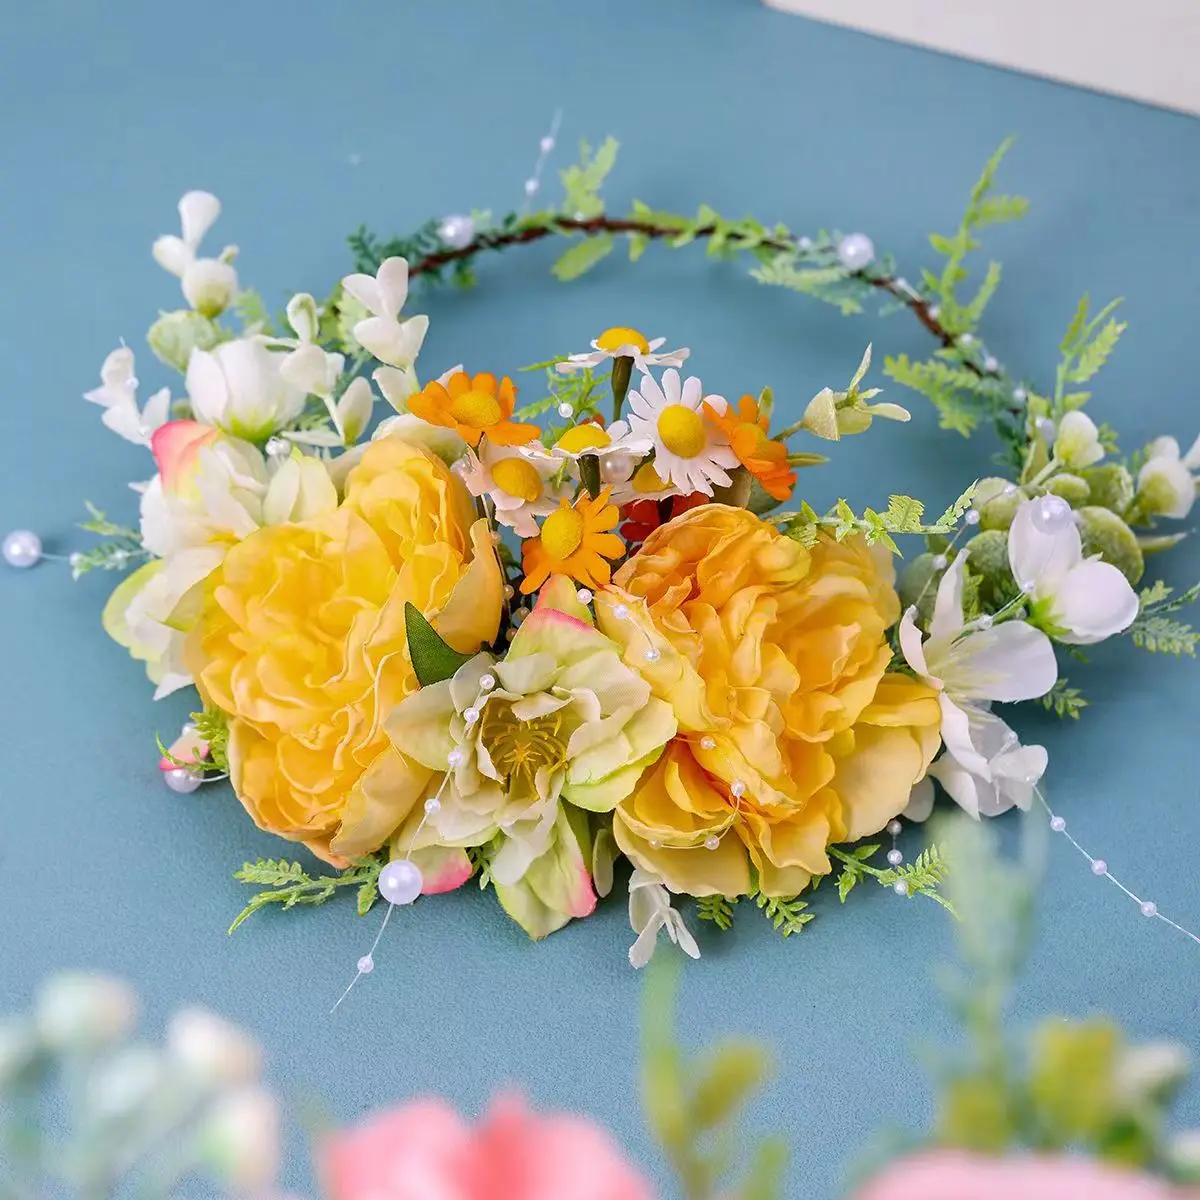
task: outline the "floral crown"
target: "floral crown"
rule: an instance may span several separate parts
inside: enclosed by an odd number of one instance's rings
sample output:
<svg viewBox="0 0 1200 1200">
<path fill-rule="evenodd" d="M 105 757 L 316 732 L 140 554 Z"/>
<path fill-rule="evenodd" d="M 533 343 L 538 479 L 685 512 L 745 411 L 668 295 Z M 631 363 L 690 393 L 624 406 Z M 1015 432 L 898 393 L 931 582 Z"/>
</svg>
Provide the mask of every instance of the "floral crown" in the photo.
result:
<svg viewBox="0 0 1200 1200">
<path fill-rule="evenodd" d="M 636 204 L 624 217 L 607 213 L 598 190 L 617 153 L 611 140 L 562 173 L 562 204 L 503 217 L 453 215 L 386 244 L 362 230 L 350 239 L 358 263 L 325 300 L 295 294 L 277 319 L 237 278 L 234 247 L 207 259 L 199 247 L 220 211 L 213 195 L 191 191 L 180 200 L 181 233 L 154 242 L 154 258 L 180 280 L 188 307 L 159 316 L 147 335 L 157 359 L 184 374 L 185 399 L 161 389 L 139 408 L 133 352 L 122 345 L 106 358 L 92 401 L 110 430 L 151 450 L 157 473 L 140 485 L 140 527 L 127 529 L 92 510 L 97 547 L 69 555 L 73 572 L 131 568 L 104 607 L 104 629 L 144 664 L 158 696 L 195 685 L 202 706 L 160 759 L 165 783 L 180 794 L 225 777 L 256 826 L 306 847 L 329 871 L 280 858 L 244 864 L 237 878 L 261 888 L 234 924 L 265 905 L 316 905 L 351 887 L 364 914 L 380 894 L 392 909 L 478 880 L 534 939 L 590 914 L 627 859 L 634 966 L 647 961 L 662 931 L 693 958 L 700 951 L 673 897 L 692 897 L 696 915 L 724 930 L 746 898 L 786 936 L 814 919 L 813 890 L 831 874 L 842 902 L 861 880 L 933 899 L 949 864 L 932 844 L 909 861 L 898 843 L 901 816 L 923 821 L 940 789 L 976 818 L 1037 805 L 1066 833 L 1038 790 L 1048 752 L 1020 741 L 992 704 L 1029 701 L 1074 718 L 1087 702 L 1060 674 L 1059 656 L 1123 633 L 1148 650 L 1191 655 L 1199 635 L 1170 615 L 1198 594 L 1141 584 L 1145 557 L 1181 539 L 1155 527 L 1190 511 L 1200 453 L 1165 437 L 1122 459 L 1112 430 L 1085 414 L 1086 386 L 1112 351 L 1125 325 L 1082 300 L 1065 333 L 1052 389 L 1013 379 L 978 332 L 1001 271 L 993 262 L 969 297 L 965 262 L 983 226 L 1021 216 L 1026 202 L 993 190 L 1002 150 L 989 162 L 957 231 L 931 239 L 944 264 L 913 287 L 863 234 L 804 236 L 701 208 L 694 219 Z M 972 483 L 940 517 L 909 496 L 818 512 L 803 500 L 800 473 L 826 460 L 812 448 L 910 415 L 866 385 L 870 346 L 844 389 L 822 388 L 793 423 L 777 428 L 771 390 L 728 398 L 706 392 L 686 350 L 620 325 L 600 332 L 589 348 L 533 366 L 532 402 L 519 405 L 514 378 L 465 362 L 422 384 L 416 367 L 429 319 L 404 312 L 414 279 L 470 285 L 479 255 L 558 236 L 570 243 L 553 268 L 563 281 L 584 274 L 624 240 L 634 261 L 652 241 L 752 259 L 754 278 L 856 311 L 875 297 L 916 316 L 939 343 L 927 362 L 889 356 L 883 374 L 930 399 L 953 434 L 992 424 L 1002 442 L 997 476 Z M 18 530 L 3 545 L 9 563 L 27 567 L 43 555 L 35 534 Z M 925 540 L 896 578 L 902 539 Z M 1076 845 L 1096 874 L 1112 880 L 1105 862 Z M 550 136 L 526 195 L 536 197 Z M 1152 918 L 1157 905 L 1117 883 Z M 369 432 L 381 396 L 390 414 Z"/>
</svg>

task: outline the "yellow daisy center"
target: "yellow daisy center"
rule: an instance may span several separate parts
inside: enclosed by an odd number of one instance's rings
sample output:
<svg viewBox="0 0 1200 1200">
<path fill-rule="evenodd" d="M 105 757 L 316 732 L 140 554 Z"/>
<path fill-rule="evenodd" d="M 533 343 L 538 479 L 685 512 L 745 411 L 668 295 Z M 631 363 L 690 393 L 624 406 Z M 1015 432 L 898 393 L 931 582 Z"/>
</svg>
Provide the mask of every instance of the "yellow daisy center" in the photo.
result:
<svg viewBox="0 0 1200 1200">
<path fill-rule="evenodd" d="M 634 347 L 643 354 L 649 353 L 649 342 L 638 330 L 627 327 L 613 327 L 604 331 L 597 340 L 596 344 L 599 348 L 610 352 L 614 352 L 626 346 Z"/>
<path fill-rule="evenodd" d="M 544 492 L 542 479 L 535 467 L 523 458 L 513 456 L 502 459 L 493 465 L 490 472 L 493 483 L 502 491 L 512 497 L 531 503 L 540 499 Z"/>
<path fill-rule="evenodd" d="M 664 490 L 668 484 L 659 476 L 652 463 L 646 463 L 639 467 L 632 477 L 631 482 L 634 492 L 641 494 L 655 494 Z"/>
<path fill-rule="evenodd" d="M 577 454 L 586 450 L 603 448 L 611 445 L 611 439 L 606 431 L 595 423 L 587 422 L 569 429 L 556 443 L 556 447 L 572 454 Z"/>
<path fill-rule="evenodd" d="M 660 413 L 657 420 L 657 431 L 662 443 L 667 450 L 681 458 L 690 459 L 699 455 L 707 445 L 707 437 L 703 419 L 699 412 L 680 404 L 672 404 L 665 407 Z"/>
<path fill-rule="evenodd" d="M 452 399 L 448 411 L 455 421 L 475 429 L 484 429 L 492 427 L 501 421 L 503 413 L 495 397 L 483 391 L 470 390 Z"/>
<path fill-rule="evenodd" d="M 570 557 L 582 545 L 585 529 L 584 518 L 574 508 L 560 508 L 547 517 L 541 528 L 541 538 L 542 546 L 550 557 L 560 562 Z"/>
</svg>

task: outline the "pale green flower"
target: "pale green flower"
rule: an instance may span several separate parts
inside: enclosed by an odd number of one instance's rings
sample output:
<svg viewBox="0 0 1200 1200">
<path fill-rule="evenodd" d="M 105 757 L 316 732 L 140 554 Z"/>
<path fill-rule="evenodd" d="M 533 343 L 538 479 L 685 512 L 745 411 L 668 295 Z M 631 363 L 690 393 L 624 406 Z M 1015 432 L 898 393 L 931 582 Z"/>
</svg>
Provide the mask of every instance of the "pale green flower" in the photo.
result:
<svg viewBox="0 0 1200 1200">
<path fill-rule="evenodd" d="M 434 811 L 411 819 L 398 838 L 398 846 L 489 847 L 489 873 L 505 908 L 536 938 L 591 910 L 595 902 L 590 873 L 591 839 L 584 813 L 609 813 L 625 799 L 677 729 L 671 705 L 654 697 L 642 676 L 622 662 L 619 649 L 595 627 L 568 580 L 555 579 L 544 588 L 538 606 L 519 629 L 506 656 L 500 662 L 487 652 L 474 656 L 449 680 L 422 688 L 395 707 L 385 726 L 402 753 L 433 770 L 449 770 Z"/>
</svg>

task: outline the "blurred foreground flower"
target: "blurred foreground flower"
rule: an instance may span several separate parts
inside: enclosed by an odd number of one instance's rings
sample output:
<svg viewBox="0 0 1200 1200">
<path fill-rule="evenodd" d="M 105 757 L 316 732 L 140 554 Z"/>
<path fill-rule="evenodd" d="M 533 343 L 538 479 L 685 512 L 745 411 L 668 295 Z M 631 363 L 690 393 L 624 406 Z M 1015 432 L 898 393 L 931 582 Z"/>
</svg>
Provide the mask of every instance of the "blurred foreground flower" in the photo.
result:
<svg viewBox="0 0 1200 1200">
<path fill-rule="evenodd" d="M 333 1136 L 320 1153 L 320 1167 L 329 1200 L 418 1200 L 650 1200 L 651 1187 L 625 1162 L 605 1132 L 584 1118 L 560 1115 L 541 1116 L 532 1112 L 518 1099 L 510 1097 L 495 1101 L 485 1118 L 474 1129 L 456 1113 L 439 1101 L 416 1102 L 376 1116 L 356 1128 Z"/>
<path fill-rule="evenodd" d="M 1197 1191 L 1176 1189 L 1159 1179 L 1081 1159 L 1039 1157 L 999 1160 L 955 1152 L 918 1156 L 897 1164 L 856 1194 L 856 1200 L 1013 1200 L 1018 1197 L 1022 1200 L 1183 1200 L 1200 1195 Z"/>
</svg>

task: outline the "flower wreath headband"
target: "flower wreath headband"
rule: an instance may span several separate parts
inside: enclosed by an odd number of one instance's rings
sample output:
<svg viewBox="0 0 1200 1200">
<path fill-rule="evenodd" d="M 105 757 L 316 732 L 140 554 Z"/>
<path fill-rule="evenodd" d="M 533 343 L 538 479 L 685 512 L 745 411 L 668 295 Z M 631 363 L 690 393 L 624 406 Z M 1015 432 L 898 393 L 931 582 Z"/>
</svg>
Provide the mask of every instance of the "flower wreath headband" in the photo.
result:
<svg viewBox="0 0 1200 1200">
<path fill-rule="evenodd" d="M 1123 632 L 1147 650 L 1191 655 L 1200 635 L 1170 615 L 1200 593 L 1140 584 L 1146 556 L 1180 540 L 1155 524 L 1190 512 L 1200 454 L 1165 436 L 1123 460 L 1113 431 L 1085 415 L 1086 385 L 1112 351 L 1125 325 L 1082 300 L 1065 333 L 1052 391 L 1012 380 L 977 331 L 1001 275 L 994 262 L 969 300 L 959 294 L 980 228 L 1021 216 L 1027 202 L 992 189 L 1004 146 L 987 165 L 956 233 L 930 239 L 945 263 L 911 286 L 863 234 L 803 236 L 701 208 L 695 219 L 634 205 L 628 216 L 609 216 L 598 193 L 618 149 L 611 139 L 561 174 L 566 196 L 557 208 L 529 212 L 555 139 L 544 139 L 523 214 L 450 216 L 386 244 L 361 231 L 351 238 L 358 266 L 324 302 L 296 294 L 279 320 L 236 277 L 233 246 L 211 259 L 198 254 L 220 204 L 203 191 L 181 199 L 182 234 L 157 240 L 154 258 L 181 281 L 188 308 L 160 315 L 147 334 L 153 353 L 185 376 L 186 400 L 161 389 L 139 409 L 132 351 L 110 353 L 92 400 L 111 430 L 152 450 L 158 474 L 140 484 L 140 528 L 119 526 L 92 510 L 98 547 L 68 556 L 73 571 L 132 568 L 105 606 L 104 628 L 146 666 L 160 696 L 194 683 L 203 705 L 160 761 L 168 787 L 182 794 L 224 777 L 258 827 L 304 845 L 333 869 L 319 874 L 286 859 L 246 863 L 236 877 L 260 888 L 233 926 L 264 905 L 316 905 L 351 887 L 364 915 L 380 894 L 392 909 L 478 879 L 534 939 L 590 914 L 627 858 L 634 966 L 648 961 L 661 931 L 692 957 L 700 953 L 672 896 L 694 897 L 696 915 L 726 930 L 739 900 L 748 897 L 786 937 L 814 918 L 805 895 L 832 873 L 842 902 L 861 880 L 936 899 L 947 865 L 934 845 L 908 863 L 897 844 L 901 815 L 922 821 L 934 802 L 933 782 L 977 818 L 1038 804 L 1092 866 L 1153 916 L 1198 939 L 1127 888 L 1074 840 L 1039 792 L 1047 751 L 1021 744 L 992 704 L 1030 701 L 1075 718 L 1087 701 L 1060 676 L 1056 645 L 1069 653 Z M 987 422 L 1001 435 L 1003 474 L 974 483 L 936 520 L 905 495 L 859 513 L 846 500 L 819 514 L 797 495 L 798 472 L 825 459 L 790 444 L 799 434 L 831 442 L 910 415 L 864 386 L 870 347 L 844 390 L 822 389 L 795 424 L 773 431 L 771 391 L 730 400 L 706 393 L 681 350 L 622 326 L 603 331 L 588 350 L 541 362 L 535 401 L 518 408 L 514 381 L 468 363 L 421 385 L 415 366 L 429 319 L 401 314 L 414 278 L 470 284 L 479 254 L 560 235 L 573 240 L 553 269 L 563 281 L 585 273 L 625 239 L 635 261 L 651 241 L 707 243 L 709 254 L 753 257 L 753 277 L 857 312 L 874 293 L 914 314 L 940 343 L 927 362 L 888 357 L 883 373 L 934 401 L 943 426 L 962 435 Z M 3 545 L 13 567 L 44 557 L 36 535 L 18 530 Z M 922 536 L 927 547 L 896 576 L 897 536 Z M 365 441 L 379 389 L 393 411 Z M 354 979 L 373 970 L 373 945 Z"/>
</svg>

